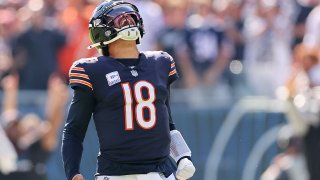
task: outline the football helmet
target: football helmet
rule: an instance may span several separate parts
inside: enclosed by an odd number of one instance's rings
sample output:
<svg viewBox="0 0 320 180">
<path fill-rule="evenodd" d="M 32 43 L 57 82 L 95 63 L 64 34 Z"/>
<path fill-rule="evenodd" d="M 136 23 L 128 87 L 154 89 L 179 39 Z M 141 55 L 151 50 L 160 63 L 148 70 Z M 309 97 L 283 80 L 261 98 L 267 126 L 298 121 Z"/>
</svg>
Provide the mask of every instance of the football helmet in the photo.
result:
<svg viewBox="0 0 320 180">
<path fill-rule="evenodd" d="M 143 21 L 136 6 L 130 3 L 119 0 L 107 0 L 102 3 L 95 9 L 89 22 L 89 32 L 90 38 L 93 44 L 87 48 L 90 49 L 95 47 L 99 49 L 105 47 L 109 44 L 119 39 L 128 40 L 135 40 L 139 44 L 142 37 L 144 33 Z"/>
</svg>

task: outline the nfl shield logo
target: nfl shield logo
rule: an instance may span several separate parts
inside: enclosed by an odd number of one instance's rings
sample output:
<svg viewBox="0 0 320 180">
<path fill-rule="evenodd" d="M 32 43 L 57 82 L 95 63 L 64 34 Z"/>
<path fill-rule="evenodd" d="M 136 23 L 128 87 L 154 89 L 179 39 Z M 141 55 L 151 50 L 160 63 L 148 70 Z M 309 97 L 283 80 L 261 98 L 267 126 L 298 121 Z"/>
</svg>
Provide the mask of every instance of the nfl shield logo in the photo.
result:
<svg viewBox="0 0 320 180">
<path fill-rule="evenodd" d="M 132 70 L 130 71 L 133 76 L 136 77 L 138 76 L 138 72 L 136 70 Z"/>
</svg>

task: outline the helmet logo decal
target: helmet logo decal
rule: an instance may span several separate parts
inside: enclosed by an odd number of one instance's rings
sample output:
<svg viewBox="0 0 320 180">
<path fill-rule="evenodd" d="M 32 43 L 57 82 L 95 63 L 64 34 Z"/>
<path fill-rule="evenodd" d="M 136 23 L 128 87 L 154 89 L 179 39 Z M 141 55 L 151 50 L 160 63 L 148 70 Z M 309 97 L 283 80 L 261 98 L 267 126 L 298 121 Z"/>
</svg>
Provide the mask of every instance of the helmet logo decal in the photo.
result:
<svg viewBox="0 0 320 180">
<path fill-rule="evenodd" d="M 101 23 L 101 19 L 95 19 L 93 22 L 93 26 L 96 27 L 100 25 Z"/>
<path fill-rule="evenodd" d="M 111 35 L 111 31 L 109 30 L 108 29 L 105 33 L 106 36 L 110 36 Z"/>
</svg>

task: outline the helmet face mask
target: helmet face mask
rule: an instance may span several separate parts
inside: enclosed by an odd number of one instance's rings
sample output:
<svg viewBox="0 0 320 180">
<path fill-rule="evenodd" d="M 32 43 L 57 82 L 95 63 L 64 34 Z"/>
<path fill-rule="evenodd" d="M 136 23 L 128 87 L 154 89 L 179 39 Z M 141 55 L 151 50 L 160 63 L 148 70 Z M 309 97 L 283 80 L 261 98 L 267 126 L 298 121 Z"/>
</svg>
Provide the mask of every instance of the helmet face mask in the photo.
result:
<svg viewBox="0 0 320 180">
<path fill-rule="evenodd" d="M 137 8 L 132 4 L 121 1 L 106 1 L 99 5 L 95 10 L 89 23 L 90 38 L 93 44 L 87 48 L 91 49 L 92 47 L 100 48 L 105 47 L 109 44 L 119 39 L 130 40 L 136 40 L 137 44 L 139 43 L 141 38 L 144 34 L 143 21 L 141 17 Z"/>
</svg>

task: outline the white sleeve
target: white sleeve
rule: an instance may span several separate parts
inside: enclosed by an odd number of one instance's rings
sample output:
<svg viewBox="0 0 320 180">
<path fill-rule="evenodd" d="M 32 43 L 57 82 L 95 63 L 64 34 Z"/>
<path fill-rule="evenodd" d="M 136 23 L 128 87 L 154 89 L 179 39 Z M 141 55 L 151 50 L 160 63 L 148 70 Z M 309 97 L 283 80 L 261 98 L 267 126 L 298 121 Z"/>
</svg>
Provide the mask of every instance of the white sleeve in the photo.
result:
<svg viewBox="0 0 320 180">
<path fill-rule="evenodd" d="M 187 156 L 191 157 L 191 151 L 188 146 L 181 134 L 178 130 L 172 130 L 171 132 L 170 130 L 171 139 L 170 150 L 170 154 L 173 159 L 177 162 L 179 161 L 179 159 L 185 156 Z"/>
</svg>

